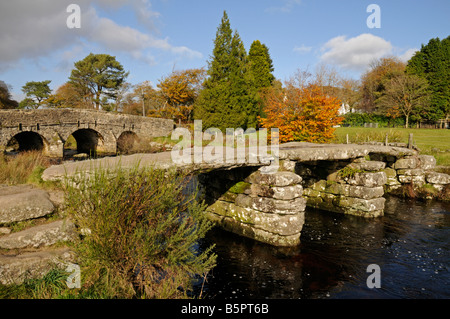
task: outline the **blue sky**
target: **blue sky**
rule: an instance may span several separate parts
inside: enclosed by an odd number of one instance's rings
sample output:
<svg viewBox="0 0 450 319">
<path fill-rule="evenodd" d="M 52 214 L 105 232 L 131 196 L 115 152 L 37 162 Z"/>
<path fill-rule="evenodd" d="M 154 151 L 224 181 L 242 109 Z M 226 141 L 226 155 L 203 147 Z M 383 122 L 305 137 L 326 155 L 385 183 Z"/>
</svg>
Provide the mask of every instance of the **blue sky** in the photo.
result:
<svg viewBox="0 0 450 319">
<path fill-rule="evenodd" d="M 385 56 L 394 55 L 406 60 L 418 49 L 432 38 L 444 38 L 450 35 L 450 0 L 398 0 L 392 1 L 366 0 L 231 0 L 227 1 L 209 0 L 25 0 L 4 1 L 0 2 L 0 79 L 12 86 L 13 96 L 18 100 L 24 98 L 20 88 L 28 81 L 52 80 L 50 86 L 54 90 L 67 81 L 74 62 L 82 59 L 91 52 L 112 54 L 130 73 L 127 81 L 134 85 L 148 80 L 155 84 L 173 70 L 206 67 L 212 51 L 216 31 L 225 9 L 228 14 L 232 28 L 238 31 L 247 50 L 255 39 L 267 45 L 274 63 L 276 77 L 283 81 L 290 77 L 299 69 L 312 71 L 320 63 L 329 65 L 340 71 L 343 75 L 357 79 L 367 68 L 371 60 Z M 81 12 L 81 29 L 68 29 L 66 21 L 71 13 L 66 12 L 67 6 L 72 3 L 79 5 Z M 369 28 L 366 22 L 371 13 L 366 11 L 369 4 L 377 4 L 381 11 L 381 28 Z"/>
</svg>

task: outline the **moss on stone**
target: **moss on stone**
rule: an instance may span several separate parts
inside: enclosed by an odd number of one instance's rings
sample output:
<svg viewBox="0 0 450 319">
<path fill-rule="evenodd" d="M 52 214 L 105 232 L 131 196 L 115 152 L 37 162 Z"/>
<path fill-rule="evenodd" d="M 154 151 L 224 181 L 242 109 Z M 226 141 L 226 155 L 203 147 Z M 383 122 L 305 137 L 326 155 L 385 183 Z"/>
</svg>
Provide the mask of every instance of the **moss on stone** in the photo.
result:
<svg viewBox="0 0 450 319">
<path fill-rule="evenodd" d="M 310 188 L 316 191 L 322 192 L 325 191 L 327 183 L 326 180 L 319 180 L 319 181 L 310 186 Z"/>
<path fill-rule="evenodd" d="M 246 182 L 241 181 L 232 186 L 229 190 L 229 192 L 237 194 L 241 194 L 245 192 L 249 187 L 250 189 L 251 184 Z"/>
<path fill-rule="evenodd" d="M 439 196 L 441 192 L 437 189 L 431 184 L 423 184 L 416 192 L 418 197 L 420 198 L 429 199 L 433 199 Z"/>
<path fill-rule="evenodd" d="M 234 203 L 236 199 L 237 195 L 236 193 L 226 192 L 217 199 L 227 202 L 231 202 Z"/>
<path fill-rule="evenodd" d="M 306 197 L 307 202 L 307 206 L 314 207 L 316 208 L 320 206 L 320 203 L 321 205 L 323 201 L 321 197 Z"/>
<path fill-rule="evenodd" d="M 353 168 L 349 166 L 347 166 L 339 171 L 338 176 L 339 174 L 339 177 L 344 179 L 347 178 L 354 178 L 357 173 L 363 173 L 364 171 L 360 169 L 356 168 Z"/>
</svg>

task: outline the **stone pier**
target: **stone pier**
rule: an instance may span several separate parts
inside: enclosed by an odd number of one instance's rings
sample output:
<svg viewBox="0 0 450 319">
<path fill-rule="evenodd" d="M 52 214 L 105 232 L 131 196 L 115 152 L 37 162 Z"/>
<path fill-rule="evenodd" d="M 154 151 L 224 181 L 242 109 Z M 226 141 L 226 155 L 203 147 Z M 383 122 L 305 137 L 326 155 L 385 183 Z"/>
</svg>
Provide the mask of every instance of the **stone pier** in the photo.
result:
<svg viewBox="0 0 450 319">
<path fill-rule="evenodd" d="M 225 229 L 244 236 L 277 246 L 296 246 L 300 240 L 300 235 L 304 222 L 304 212 L 306 205 L 306 200 L 302 197 L 303 189 L 301 184 L 302 178 L 293 172 L 279 172 L 272 174 L 265 174 L 257 170 L 246 176 L 244 169 L 229 171 L 223 171 L 200 175 L 199 178 L 204 188 L 208 190 L 206 194 L 207 202 L 211 203 L 207 210 L 209 218 Z M 241 178 L 236 178 L 239 174 Z"/>
<path fill-rule="evenodd" d="M 349 164 L 337 162 L 305 163 L 298 168 L 305 180 L 305 188 L 304 195 L 307 201 L 308 206 L 334 212 L 366 217 L 378 217 L 383 215 L 385 199 L 383 196 L 385 192 L 384 187 L 387 181 L 387 174 L 383 171 L 386 163 L 377 161 L 367 161 L 361 158 L 355 160 Z"/>
</svg>

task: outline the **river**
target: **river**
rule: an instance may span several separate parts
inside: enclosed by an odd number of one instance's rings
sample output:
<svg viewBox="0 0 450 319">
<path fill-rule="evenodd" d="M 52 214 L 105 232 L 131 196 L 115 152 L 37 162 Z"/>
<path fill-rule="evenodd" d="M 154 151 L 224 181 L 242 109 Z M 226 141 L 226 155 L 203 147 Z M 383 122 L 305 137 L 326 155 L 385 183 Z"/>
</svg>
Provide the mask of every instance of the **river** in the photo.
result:
<svg viewBox="0 0 450 319">
<path fill-rule="evenodd" d="M 339 299 L 381 298 L 386 299 L 450 299 L 450 203 L 442 202 L 425 202 L 405 199 L 389 196 L 386 201 L 385 216 L 375 219 L 366 219 L 358 217 L 333 213 L 307 208 L 300 246 L 288 249 L 272 247 L 216 228 L 209 232 L 202 245 L 215 244 L 215 251 L 218 256 L 217 265 L 208 276 L 206 282 L 196 285 L 196 295 L 202 288 L 202 296 L 206 299 L 320 299 L 324 298 Z M 371 264 L 377 264 L 380 268 L 381 288 L 368 288 L 367 281 L 372 272 L 367 272 L 367 267 Z"/>
</svg>

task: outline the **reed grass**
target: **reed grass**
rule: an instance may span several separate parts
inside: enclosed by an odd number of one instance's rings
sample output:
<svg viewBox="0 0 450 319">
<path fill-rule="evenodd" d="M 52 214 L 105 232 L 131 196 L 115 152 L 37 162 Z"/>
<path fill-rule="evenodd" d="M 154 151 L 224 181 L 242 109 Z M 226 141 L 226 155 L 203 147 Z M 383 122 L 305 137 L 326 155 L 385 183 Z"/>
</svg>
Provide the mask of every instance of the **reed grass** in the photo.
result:
<svg viewBox="0 0 450 319">
<path fill-rule="evenodd" d="M 34 151 L 20 153 L 15 156 L 7 156 L 3 154 L 0 154 L 0 184 L 14 185 L 27 183 L 31 177 L 31 182 L 37 182 L 38 178 L 45 168 L 49 166 L 49 161 L 43 156 L 41 152 Z"/>
</svg>

